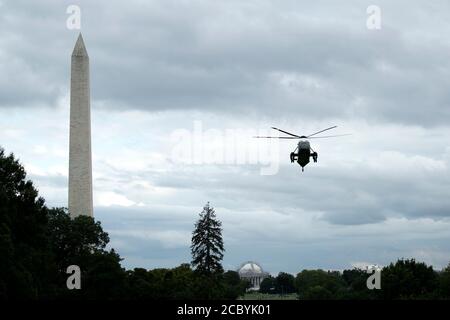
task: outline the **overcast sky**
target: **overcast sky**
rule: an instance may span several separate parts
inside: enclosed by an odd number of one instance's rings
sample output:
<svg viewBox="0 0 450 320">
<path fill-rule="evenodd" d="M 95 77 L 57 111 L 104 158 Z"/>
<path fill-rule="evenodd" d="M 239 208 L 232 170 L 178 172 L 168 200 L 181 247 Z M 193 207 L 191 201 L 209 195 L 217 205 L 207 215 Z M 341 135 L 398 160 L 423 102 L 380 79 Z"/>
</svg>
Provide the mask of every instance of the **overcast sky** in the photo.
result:
<svg viewBox="0 0 450 320">
<path fill-rule="evenodd" d="M 18 156 L 49 206 L 67 206 L 70 56 L 79 31 L 66 28 L 68 5 L 81 7 L 81 29 L 90 58 L 94 195 L 94 213 L 111 236 L 111 244 L 124 259 L 125 267 L 171 267 L 190 261 L 190 239 L 193 226 L 206 201 L 210 201 L 223 225 L 225 247 L 224 268 L 235 269 L 246 260 L 258 261 L 269 272 L 285 271 L 295 273 L 305 268 L 343 269 L 359 263 L 387 264 L 399 258 L 415 258 L 439 269 L 450 262 L 450 2 L 446 1 L 279 1 L 205 1 L 40 1 L 0 0 L 0 146 Z M 289 162 L 289 154 L 295 147 L 295 139 L 279 142 L 253 140 L 254 133 L 270 134 L 271 125 L 299 134 L 308 134 L 336 124 L 335 134 L 353 133 L 343 138 L 310 140 L 319 155 L 317 163 L 308 164 L 303 174 L 299 166 Z M 371 30 L 366 27 L 367 7 L 374 4 L 381 8 L 381 30 Z"/>
</svg>

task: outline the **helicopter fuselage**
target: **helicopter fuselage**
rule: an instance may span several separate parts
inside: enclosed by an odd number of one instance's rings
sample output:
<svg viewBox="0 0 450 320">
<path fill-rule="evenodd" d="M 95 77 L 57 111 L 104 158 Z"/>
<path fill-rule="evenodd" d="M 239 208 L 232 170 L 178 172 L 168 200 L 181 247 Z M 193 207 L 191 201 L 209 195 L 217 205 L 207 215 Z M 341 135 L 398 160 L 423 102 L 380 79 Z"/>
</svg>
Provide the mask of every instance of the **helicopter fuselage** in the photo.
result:
<svg viewBox="0 0 450 320">
<path fill-rule="evenodd" d="M 317 156 L 318 156 L 316 152 L 311 152 L 311 149 L 309 141 L 305 140 L 301 140 L 300 142 L 299 140 L 296 150 L 297 152 L 293 151 L 290 155 L 291 162 L 297 161 L 296 162 L 302 167 L 302 171 L 303 171 L 305 166 L 310 162 L 310 157 L 313 157 L 314 162 L 317 162 Z"/>
</svg>

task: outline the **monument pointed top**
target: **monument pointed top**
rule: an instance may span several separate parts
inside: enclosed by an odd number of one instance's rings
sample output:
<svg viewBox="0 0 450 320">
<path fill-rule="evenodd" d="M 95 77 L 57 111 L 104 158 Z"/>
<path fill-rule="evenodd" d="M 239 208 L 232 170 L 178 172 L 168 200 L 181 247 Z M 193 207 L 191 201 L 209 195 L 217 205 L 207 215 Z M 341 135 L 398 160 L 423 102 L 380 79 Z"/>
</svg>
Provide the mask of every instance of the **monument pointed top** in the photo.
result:
<svg viewBox="0 0 450 320">
<path fill-rule="evenodd" d="M 81 56 L 88 57 L 88 55 L 83 39 L 82 34 L 80 33 L 76 42 L 74 49 L 72 53 L 72 56 Z"/>
</svg>

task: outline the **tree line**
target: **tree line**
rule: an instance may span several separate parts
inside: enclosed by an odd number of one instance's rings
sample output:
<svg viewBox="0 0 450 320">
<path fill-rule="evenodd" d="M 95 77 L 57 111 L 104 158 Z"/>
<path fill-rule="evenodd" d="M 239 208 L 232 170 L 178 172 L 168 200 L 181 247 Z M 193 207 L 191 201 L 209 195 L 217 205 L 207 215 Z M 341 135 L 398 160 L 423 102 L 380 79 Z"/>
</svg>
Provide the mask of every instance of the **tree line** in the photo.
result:
<svg viewBox="0 0 450 320">
<path fill-rule="evenodd" d="M 221 233 L 221 223 L 217 220 L 213 209 L 207 203 L 196 224 L 192 239 L 192 249 L 193 260 L 191 264 L 186 263 L 174 268 L 161 268 L 150 270 L 139 268 L 128 270 L 122 268 L 120 255 L 113 249 L 108 250 L 109 236 L 102 228 L 99 222 L 88 216 L 79 216 L 72 219 L 65 208 L 48 208 L 31 181 L 26 179 L 25 169 L 12 154 L 6 155 L 1 147 L 0 150 L 0 299 L 235 299 L 244 293 L 248 284 L 240 279 L 238 273 L 232 270 L 224 272 L 221 263 L 224 249 Z M 81 290 L 69 290 L 67 286 L 67 268 L 72 265 L 80 266 L 81 272 Z"/>
<path fill-rule="evenodd" d="M 439 272 L 422 262 L 418 262 L 414 259 L 400 259 L 380 270 L 381 288 L 369 290 L 367 286 L 367 280 L 372 273 L 356 268 L 342 271 L 304 270 L 298 273 L 295 277 L 287 273 L 281 272 L 275 277 L 270 276 L 262 281 L 259 292 L 264 293 L 269 293 L 282 295 L 296 293 L 299 299 L 308 300 L 381 300 L 418 299 L 450 299 L 450 265 L 443 270 Z"/>
<path fill-rule="evenodd" d="M 222 238 L 222 226 L 209 202 L 204 208 L 194 228 L 191 248 L 192 262 L 182 264 L 175 268 L 159 268 L 151 270 L 140 268 L 127 270 L 121 266 L 121 256 L 113 249 L 106 249 L 110 239 L 99 222 L 88 216 L 80 216 L 72 219 L 65 208 L 48 208 L 31 181 L 26 179 L 25 169 L 12 154 L 7 155 L 0 147 L 0 299 L 88 299 L 235 299 L 244 295 L 251 284 L 240 279 L 239 274 L 232 270 L 224 271 L 221 263 L 225 249 Z M 450 299 L 450 266 L 440 272 L 435 271 L 424 263 L 413 260 L 399 260 L 382 269 L 381 290 L 368 290 L 366 286 L 367 273 L 357 269 L 335 272 L 319 270 L 304 270 L 295 276 L 282 272 L 275 277 L 268 277 L 261 284 L 260 291 L 264 293 L 282 294 L 295 293 L 302 299 Z M 67 268 L 71 265 L 81 266 L 81 290 L 69 290 L 67 286 Z"/>
</svg>

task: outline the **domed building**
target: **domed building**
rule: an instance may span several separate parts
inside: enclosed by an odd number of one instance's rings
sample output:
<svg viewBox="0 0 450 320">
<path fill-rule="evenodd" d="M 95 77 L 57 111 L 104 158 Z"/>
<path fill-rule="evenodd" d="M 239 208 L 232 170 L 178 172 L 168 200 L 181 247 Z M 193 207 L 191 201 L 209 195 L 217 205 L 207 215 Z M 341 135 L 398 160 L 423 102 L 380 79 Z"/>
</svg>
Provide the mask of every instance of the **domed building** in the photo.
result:
<svg viewBox="0 0 450 320">
<path fill-rule="evenodd" d="M 259 290 L 261 282 L 267 277 L 269 276 L 269 273 L 264 271 L 261 266 L 257 263 L 252 261 L 248 261 L 241 264 L 241 265 L 237 271 L 241 279 L 246 280 L 250 282 L 252 286 L 249 290 Z"/>
</svg>

